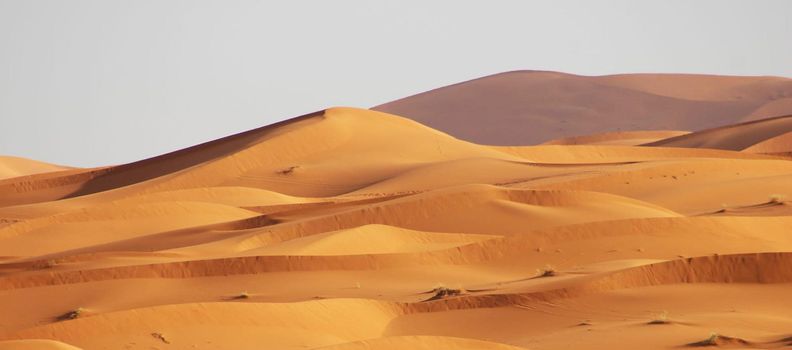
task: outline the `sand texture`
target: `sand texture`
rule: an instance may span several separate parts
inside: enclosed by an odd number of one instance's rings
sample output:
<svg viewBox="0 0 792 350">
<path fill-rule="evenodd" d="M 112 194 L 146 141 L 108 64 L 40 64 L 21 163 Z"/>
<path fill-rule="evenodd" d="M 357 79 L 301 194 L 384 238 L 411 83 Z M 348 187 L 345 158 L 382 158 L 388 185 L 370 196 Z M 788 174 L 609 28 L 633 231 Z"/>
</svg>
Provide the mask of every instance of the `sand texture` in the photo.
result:
<svg viewBox="0 0 792 350">
<path fill-rule="evenodd" d="M 380 106 L 374 110 L 341 107 L 328 109 L 131 164 L 86 169 L 63 167 L 12 157 L 0 157 L 0 349 L 333 349 L 678 349 L 702 347 L 773 349 L 792 346 L 792 128 L 790 79 L 663 75 L 584 77 L 548 72 L 516 72 L 482 78 Z"/>
</svg>

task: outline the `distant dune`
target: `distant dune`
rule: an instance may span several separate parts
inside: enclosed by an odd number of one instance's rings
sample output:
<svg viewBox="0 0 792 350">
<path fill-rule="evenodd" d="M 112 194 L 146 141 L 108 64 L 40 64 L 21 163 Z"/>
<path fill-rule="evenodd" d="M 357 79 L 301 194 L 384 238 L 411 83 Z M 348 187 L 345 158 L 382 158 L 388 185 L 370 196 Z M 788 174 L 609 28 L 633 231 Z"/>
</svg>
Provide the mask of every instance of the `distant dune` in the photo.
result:
<svg viewBox="0 0 792 350">
<path fill-rule="evenodd" d="M 658 141 L 690 133 L 687 131 L 652 130 L 648 131 L 632 131 L 610 132 L 601 133 L 597 134 L 568 137 L 552 140 L 542 143 L 544 145 L 625 145 L 629 146 L 650 143 L 654 141 Z"/>
<path fill-rule="evenodd" d="M 758 111 L 784 111 L 789 79 L 665 75 L 577 76 L 546 72 L 517 72 L 482 78 L 385 105 L 382 110 L 403 108 L 411 119 L 380 111 L 339 106 L 134 163 L 88 169 L 70 168 L 10 157 L 0 159 L 0 349 L 85 349 L 493 349 L 670 349 L 706 347 L 774 349 L 792 345 L 792 234 L 792 117 L 756 118 Z M 441 123 L 440 131 L 415 121 L 426 116 L 426 124 Z"/>
<path fill-rule="evenodd" d="M 792 152 L 792 146 L 784 135 L 792 132 L 792 116 L 778 117 L 747 122 L 676 136 L 645 144 L 649 146 L 680 147 L 691 148 L 707 148 L 740 151 L 756 146 L 752 151 L 768 153 L 775 153 Z M 762 142 L 766 146 L 759 146 Z"/>
<path fill-rule="evenodd" d="M 73 169 L 72 168 L 50 164 L 38 161 L 23 158 L 7 156 L 0 156 L 0 180 L 42 173 L 55 172 L 63 170 Z"/>
<path fill-rule="evenodd" d="M 530 145 L 567 137 L 617 131 L 652 130 L 680 130 L 695 131 L 744 121 L 792 114 L 792 79 L 773 77 L 740 77 L 680 74 L 634 74 L 603 76 L 581 76 L 555 72 L 537 71 L 515 71 L 485 77 L 444 87 L 373 107 L 373 109 L 409 118 L 462 139 L 482 144 L 499 145 Z"/>
</svg>

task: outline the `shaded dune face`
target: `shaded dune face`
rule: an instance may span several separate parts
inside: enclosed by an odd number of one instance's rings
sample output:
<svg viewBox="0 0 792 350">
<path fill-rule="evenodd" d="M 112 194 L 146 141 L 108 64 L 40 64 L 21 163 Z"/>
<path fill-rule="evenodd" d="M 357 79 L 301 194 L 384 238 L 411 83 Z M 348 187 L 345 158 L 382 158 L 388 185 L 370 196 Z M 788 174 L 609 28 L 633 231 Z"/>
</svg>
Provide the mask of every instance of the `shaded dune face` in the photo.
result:
<svg viewBox="0 0 792 350">
<path fill-rule="evenodd" d="M 483 78 L 389 104 L 435 113 L 453 103 L 470 137 L 458 137 L 455 130 L 438 130 L 392 113 L 353 108 L 333 108 L 135 163 L 91 169 L 67 168 L 13 158 L 0 158 L 0 169 L 14 169 L 0 186 L 0 349 L 557 349 L 667 349 L 685 347 L 779 348 L 790 345 L 792 274 L 792 171 L 789 117 L 755 118 L 757 111 L 782 109 L 787 79 L 661 75 L 583 77 L 547 72 L 519 72 Z M 498 129 L 500 112 L 513 113 L 514 135 L 547 143 L 530 146 L 491 146 L 469 140 L 499 133 L 507 140 L 511 134 Z M 596 125 L 584 121 L 629 110 L 635 118 L 613 118 Z M 475 128 L 483 119 L 475 108 L 490 108 L 492 128 Z M 690 121 L 685 115 L 702 112 L 719 111 Z M 557 127 L 559 112 L 571 126 Z M 531 131 L 522 124 L 530 116 Z"/>
<path fill-rule="evenodd" d="M 744 150 L 757 153 L 782 153 L 792 151 L 792 144 L 790 144 L 788 135 L 792 130 L 792 116 L 781 116 L 779 117 L 771 118 L 725 126 L 667 138 L 644 144 L 648 146 L 681 147 L 690 148 L 704 148 L 740 151 Z"/>
<path fill-rule="evenodd" d="M 530 145 L 568 137 L 618 131 L 651 130 L 686 130 L 693 131 L 736 123 L 742 121 L 792 114 L 792 104 L 783 101 L 792 97 L 792 80 L 773 77 L 737 77 L 673 74 L 637 74 L 602 76 L 581 76 L 555 72 L 535 71 L 516 71 L 493 75 L 437 89 L 373 107 L 376 110 L 404 116 L 462 139 L 482 144 L 499 145 Z"/>
</svg>

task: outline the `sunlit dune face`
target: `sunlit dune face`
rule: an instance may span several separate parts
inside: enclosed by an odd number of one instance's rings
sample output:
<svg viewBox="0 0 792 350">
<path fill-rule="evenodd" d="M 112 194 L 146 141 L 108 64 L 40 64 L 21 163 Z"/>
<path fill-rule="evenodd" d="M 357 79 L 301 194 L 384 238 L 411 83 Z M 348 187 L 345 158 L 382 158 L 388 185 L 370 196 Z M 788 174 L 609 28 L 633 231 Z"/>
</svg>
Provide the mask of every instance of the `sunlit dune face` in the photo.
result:
<svg viewBox="0 0 792 350">
<path fill-rule="evenodd" d="M 90 169 L 68 168 L 9 156 L 0 160 L 0 349 L 556 349 L 666 349 L 688 347 L 779 348 L 790 345 L 792 267 L 792 118 L 786 116 L 753 120 L 750 114 L 768 102 L 765 93 L 789 82 L 773 79 L 651 75 L 584 77 L 547 72 L 520 72 L 488 77 L 377 107 L 378 111 L 345 107 L 333 108 L 132 164 Z M 509 119 L 486 119 L 492 128 L 481 129 L 480 110 L 466 108 L 474 103 L 496 113 L 514 112 Z M 509 124 L 516 120 L 533 121 L 530 132 Z M 594 96 L 578 92 L 601 85 Z M 722 111 L 691 121 L 690 115 Z M 606 110 L 611 104 L 625 106 L 621 111 Z M 641 111 L 628 119 L 621 112 Z M 403 109 L 405 116 L 385 113 Z"/>
</svg>

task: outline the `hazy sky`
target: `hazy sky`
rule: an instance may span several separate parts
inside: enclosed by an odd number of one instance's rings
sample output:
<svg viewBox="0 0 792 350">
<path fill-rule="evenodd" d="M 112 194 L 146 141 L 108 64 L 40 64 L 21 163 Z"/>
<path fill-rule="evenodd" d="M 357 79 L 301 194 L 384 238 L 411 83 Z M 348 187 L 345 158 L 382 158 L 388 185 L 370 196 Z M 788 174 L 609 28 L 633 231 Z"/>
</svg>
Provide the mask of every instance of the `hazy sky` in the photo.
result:
<svg viewBox="0 0 792 350">
<path fill-rule="evenodd" d="M 137 160 L 331 106 L 371 106 L 444 85 L 507 70 L 526 69 L 554 70 L 591 75 L 631 72 L 685 72 L 748 75 L 792 76 L 792 1 L 690 1 L 590 1 L 386 1 L 279 1 L 49 0 L 0 1 L 0 153 L 77 166 L 114 164 Z"/>
</svg>

